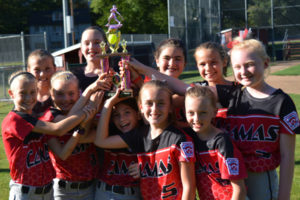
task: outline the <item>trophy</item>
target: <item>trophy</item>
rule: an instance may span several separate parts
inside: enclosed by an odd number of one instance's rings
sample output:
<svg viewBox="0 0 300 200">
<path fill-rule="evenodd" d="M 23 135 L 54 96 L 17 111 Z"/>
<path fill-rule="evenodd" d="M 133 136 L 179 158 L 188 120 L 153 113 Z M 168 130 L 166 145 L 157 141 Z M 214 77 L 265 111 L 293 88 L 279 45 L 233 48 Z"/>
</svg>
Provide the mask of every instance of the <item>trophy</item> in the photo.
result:
<svg viewBox="0 0 300 200">
<path fill-rule="evenodd" d="M 103 73 L 108 72 L 109 68 L 109 58 L 112 57 L 119 56 L 121 57 L 121 61 L 125 61 L 123 60 L 129 61 L 130 57 L 126 48 L 127 44 L 127 42 L 123 39 L 121 42 L 121 33 L 119 29 L 123 26 L 119 20 L 117 18 L 116 14 L 120 16 L 123 20 L 123 18 L 119 12 L 118 13 L 117 8 L 114 4 L 110 10 L 110 15 L 108 19 L 108 23 L 104 26 L 108 27 L 108 32 L 107 30 L 106 35 L 108 40 L 108 44 L 106 44 L 103 40 L 100 44 L 100 48 L 102 49 L 102 54 L 97 56 L 100 56 L 100 60 L 101 72 Z M 124 68 L 124 74 L 121 78 L 116 74 L 113 78 L 114 87 L 113 90 L 117 88 L 120 83 L 123 89 L 123 90 L 120 94 L 120 96 L 133 96 L 133 93 L 131 88 L 130 87 L 131 82 L 130 81 L 130 71 L 123 66 Z M 110 91 L 105 94 L 109 97 L 114 95 L 116 91 Z M 121 44 L 123 51 L 119 53 L 119 45 Z M 106 45 L 108 45 L 110 53 L 106 51 Z M 111 24 L 112 20 L 116 22 L 116 24 Z"/>
</svg>

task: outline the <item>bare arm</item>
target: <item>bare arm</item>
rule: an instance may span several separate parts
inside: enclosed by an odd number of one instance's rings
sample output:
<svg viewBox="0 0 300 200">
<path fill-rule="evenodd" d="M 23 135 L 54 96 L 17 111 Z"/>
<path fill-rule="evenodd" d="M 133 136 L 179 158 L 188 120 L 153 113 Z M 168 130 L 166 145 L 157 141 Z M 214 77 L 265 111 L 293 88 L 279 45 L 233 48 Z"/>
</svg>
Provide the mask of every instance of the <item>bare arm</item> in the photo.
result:
<svg viewBox="0 0 300 200">
<path fill-rule="evenodd" d="M 157 80 L 163 80 L 167 81 L 168 85 L 169 86 L 171 90 L 180 95 L 185 95 L 185 92 L 189 85 L 184 83 L 184 82 L 176 78 L 163 74 L 156 70 L 141 63 L 135 59 L 131 58 L 133 59 L 128 63 L 130 67 L 134 68 L 138 73 L 145 75 L 149 77 L 152 77 L 153 74 Z"/>
<path fill-rule="evenodd" d="M 231 200 L 245 200 L 246 198 L 246 189 L 245 184 L 243 179 L 239 179 L 241 180 L 231 180 L 231 186 L 232 184 L 233 191 L 232 195 Z"/>
<path fill-rule="evenodd" d="M 62 145 L 57 138 L 52 138 L 47 142 L 50 149 L 53 153 L 57 155 L 60 159 L 65 160 L 70 156 L 77 144 L 80 137 L 80 136 L 76 131 L 69 139 L 67 143 Z"/>
<path fill-rule="evenodd" d="M 101 116 L 98 123 L 96 135 L 96 138 L 94 142 L 95 145 L 102 148 L 113 148 L 115 149 L 128 147 L 128 146 L 125 142 L 119 135 L 109 136 L 109 123 L 113 105 L 115 105 L 119 100 L 120 89 L 118 89 L 115 95 L 109 99 L 105 101 L 104 106 L 101 113 Z"/>
<path fill-rule="evenodd" d="M 290 193 L 292 185 L 294 169 L 294 165 L 295 143 L 295 135 L 281 134 L 280 135 L 280 152 L 281 156 L 280 169 L 279 190 L 278 196 L 278 200 L 289 200 L 290 198 Z"/>
<path fill-rule="evenodd" d="M 180 167 L 180 171 L 181 179 L 183 187 L 182 200 L 188 200 L 195 199 L 196 188 L 195 177 L 195 167 L 193 162 L 179 162 Z"/>
</svg>

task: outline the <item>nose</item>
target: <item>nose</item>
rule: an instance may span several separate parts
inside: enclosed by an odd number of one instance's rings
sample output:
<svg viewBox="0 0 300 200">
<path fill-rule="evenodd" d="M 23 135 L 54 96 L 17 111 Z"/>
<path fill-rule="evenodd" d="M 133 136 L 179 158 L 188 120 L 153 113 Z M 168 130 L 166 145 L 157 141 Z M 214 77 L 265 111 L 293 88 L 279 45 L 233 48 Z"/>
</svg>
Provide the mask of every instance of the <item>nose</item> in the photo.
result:
<svg viewBox="0 0 300 200">
<path fill-rule="evenodd" d="M 243 65 L 242 67 L 241 65 L 240 72 L 242 74 L 246 74 L 247 70 L 247 67 Z"/>
<path fill-rule="evenodd" d="M 169 66 L 173 66 L 175 63 L 175 59 L 173 58 L 172 57 L 169 61 Z"/>
<path fill-rule="evenodd" d="M 43 77 L 45 73 L 44 72 L 42 69 L 39 74 L 40 77 Z"/>
<path fill-rule="evenodd" d="M 157 106 L 159 106 L 155 103 L 154 102 L 151 108 L 153 113 L 154 112 L 157 110 Z"/>
</svg>

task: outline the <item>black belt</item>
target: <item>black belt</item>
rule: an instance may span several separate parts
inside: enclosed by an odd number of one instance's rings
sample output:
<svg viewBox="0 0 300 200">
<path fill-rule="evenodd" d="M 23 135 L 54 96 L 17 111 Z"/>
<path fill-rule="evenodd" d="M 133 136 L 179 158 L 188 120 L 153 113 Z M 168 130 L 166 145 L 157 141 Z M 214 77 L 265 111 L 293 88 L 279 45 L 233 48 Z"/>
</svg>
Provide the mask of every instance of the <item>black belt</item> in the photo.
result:
<svg viewBox="0 0 300 200">
<path fill-rule="evenodd" d="M 105 183 L 104 182 L 105 186 L 105 190 L 108 191 L 112 191 L 110 192 L 124 195 L 125 193 L 125 189 L 130 188 L 130 195 L 133 195 L 135 192 L 133 188 L 132 187 L 128 187 L 115 185 L 109 185 Z M 99 188 L 100 188 L 102 183 L 99 180 L 97 186 Z"/>
<path fill-rule="evenodd" d="M 51 189 L 53 185 L 52 181 L 50 184 L 40 187 L 34 187 L 35 189 L 34 193 L 37 194 L 48 194 L 46 193 L 50 192 Z M 28 194 L 30 190 L 31 187 L 29 186 L 22 186 L 21 188 L 21 192 L 24 194 Z"/>
<path fill-rule="evenodd" d="M 73 189 L 85 189 L 89 187 L 93 184 L 94 181 L 92 179 L 91 181 L 81 182 L 71 182 L 70 184 L 70 188 Z M 66 188 L 67 183 L 68 185 L 67 181 L 63 180 L 59 180 L 58 183 L 59 187 L 62 188 Z"/>
</svg>

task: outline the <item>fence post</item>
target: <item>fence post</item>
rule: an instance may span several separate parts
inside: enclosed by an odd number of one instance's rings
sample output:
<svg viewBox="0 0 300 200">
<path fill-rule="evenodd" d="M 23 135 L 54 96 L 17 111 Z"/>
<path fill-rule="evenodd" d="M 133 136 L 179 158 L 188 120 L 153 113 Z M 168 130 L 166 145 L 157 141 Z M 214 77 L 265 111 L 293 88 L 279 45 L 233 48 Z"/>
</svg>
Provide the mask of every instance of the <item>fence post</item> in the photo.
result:
<svg viewBox="0 0 300 200">
<path fill-rule="evenodd" d="M 4 76 L 5 71 L 3 69 L 2 74 L 3 85 L 2 83 L 3 87 L 3 96 L 6 97 L 7 97 L 6 94 L 6 89 L 5 78 L 5 74 Z"/>
<path fill-rule="evenodd" d="M 24 32 L 21 32 L 21 39 L 20 37 L 21 43 L 21 47 L 22 55 L 23 69 L 25 72 L 26 68 L 25 53 L 25 45 L 24 36 Z"/>
<path fill-rule="evenodd" d="M 47 43 L 47 35 L 45 31 L 44 33 L 44 44 L 45 50 L 49 51 L 48 50 Z"/>
</svg>

